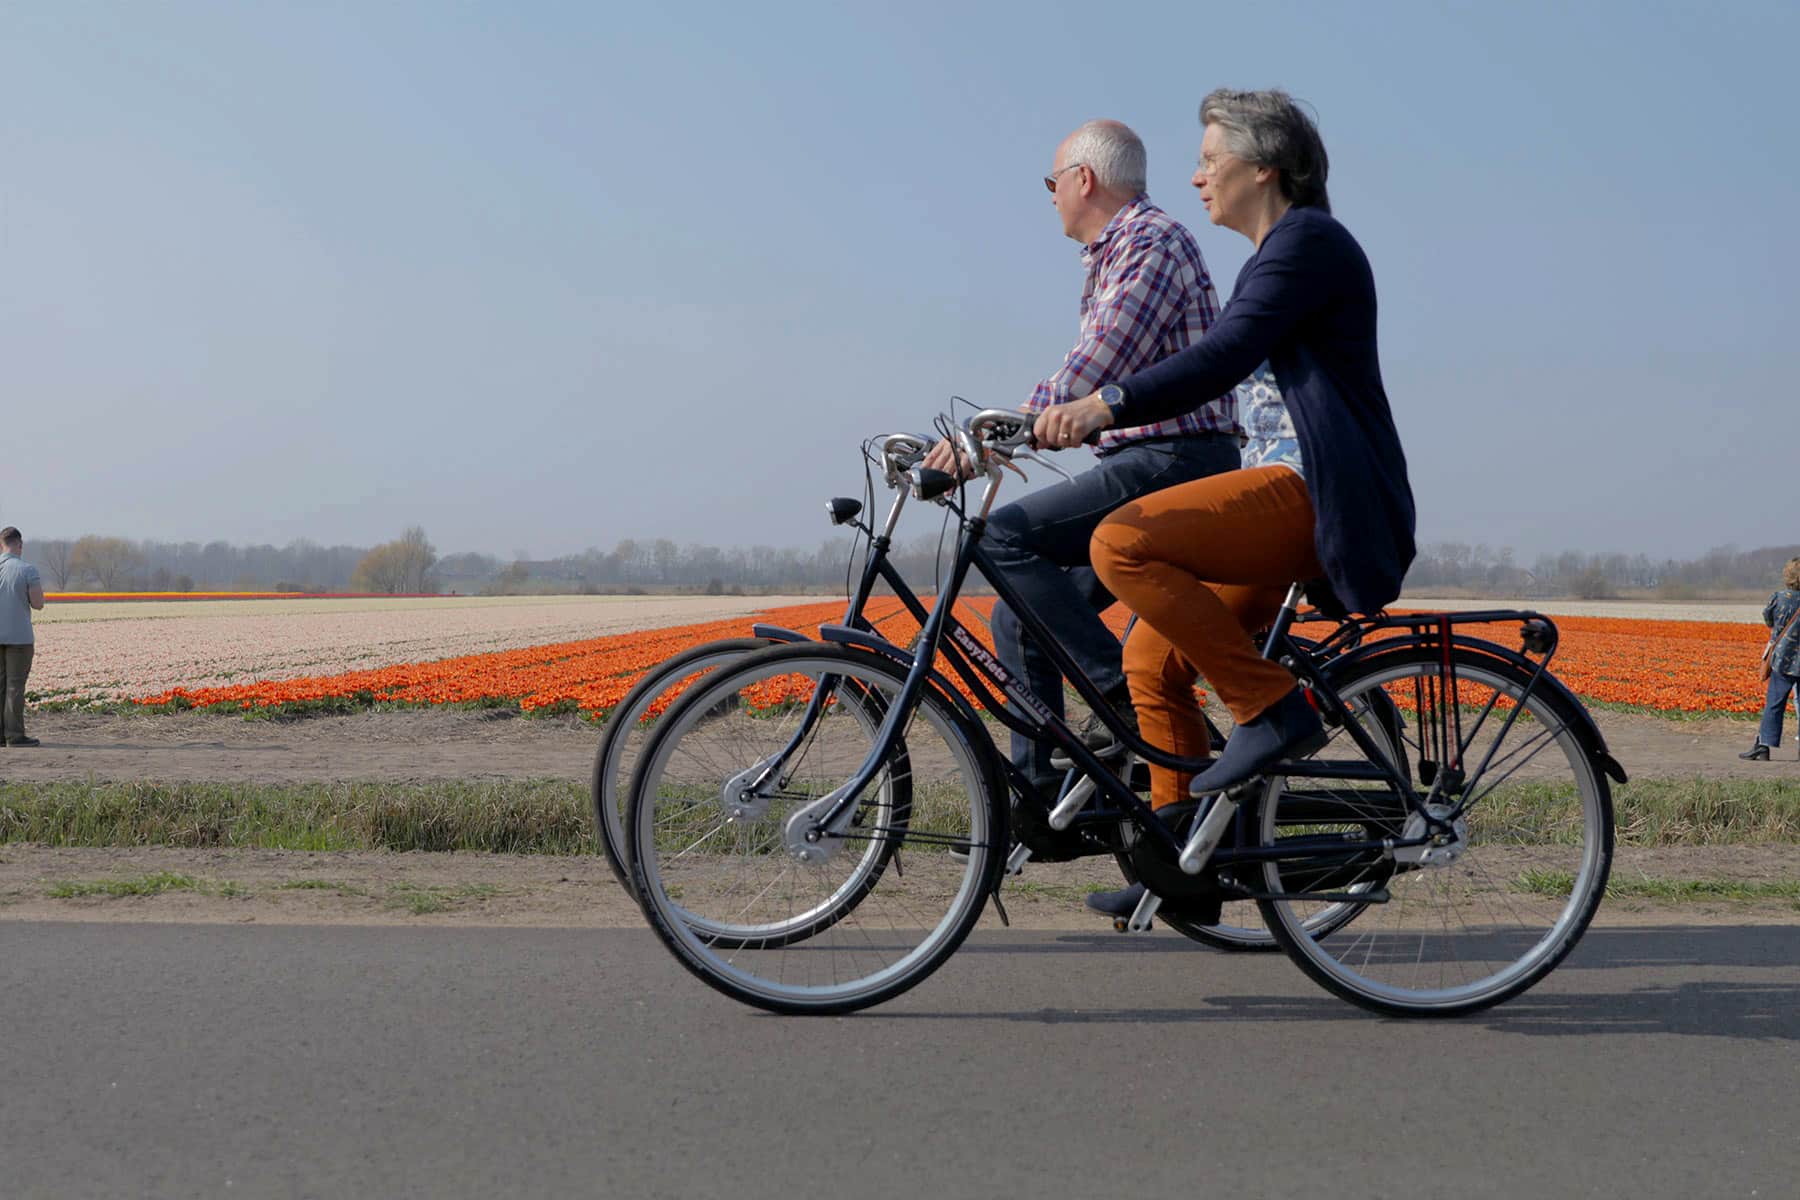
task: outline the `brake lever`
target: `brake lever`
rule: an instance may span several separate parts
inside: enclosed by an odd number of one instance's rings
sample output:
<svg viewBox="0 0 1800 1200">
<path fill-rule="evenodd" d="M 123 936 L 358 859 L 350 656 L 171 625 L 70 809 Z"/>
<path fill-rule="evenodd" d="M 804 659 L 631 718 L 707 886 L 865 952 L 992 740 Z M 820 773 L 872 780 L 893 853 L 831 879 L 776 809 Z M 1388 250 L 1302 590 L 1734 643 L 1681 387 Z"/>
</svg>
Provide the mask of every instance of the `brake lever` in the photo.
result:
<svg viewBox="0 0 1800 1200">
<path fill-rule="evenodd" d="M 1008 462 L 1011 466 L 1013 460 L 1022 458 L 1041 465 L 1066 481 L 1073 481 L 1073 475 L 1053 462 L 1031 451 L 1022 451 L 1014 454 Z M 1014 465 L 1013 470 L 1020 470 Z"/>
</svg>

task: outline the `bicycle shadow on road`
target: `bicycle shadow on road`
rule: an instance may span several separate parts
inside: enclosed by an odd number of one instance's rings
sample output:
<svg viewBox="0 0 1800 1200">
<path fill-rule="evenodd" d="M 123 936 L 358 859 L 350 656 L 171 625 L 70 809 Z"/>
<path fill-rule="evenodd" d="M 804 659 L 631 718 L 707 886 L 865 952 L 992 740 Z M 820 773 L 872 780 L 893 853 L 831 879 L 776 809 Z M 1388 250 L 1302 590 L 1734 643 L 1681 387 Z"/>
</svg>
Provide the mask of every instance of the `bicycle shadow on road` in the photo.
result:
<svg viewBox="0 0 1800 1200">
<path fill-rule="evenodd" d="M 1790 968 L 1800 981 L 1800 923 L 1781 925 L 1610 926 L 1590 928 L 1559 970 L 1607 969 L 1667 966 L 1712 966 Z"/>
<path fill-rule="evenodd" d="M 1041 1025 L 1091 1025 L 1122 1024 L 1140 1026 L 1256 1022 L 1379 1022 L 1422 1029 L 1430 1025 L 1484 1029 L 1496 1033 L 1536 1036 L 1590 1036 L 1598 1034 L 1692 1035 L 1761 1041 L 1800 1041 L 1800 984 L 1765 984 L 1705 981 L 1606 993 L 1530 992 L 1498 1007 L 1464 1017 L 1422 1022 L 1368 1013 L 1330 996 L 1212 995 L 1184 1008 L 1040 1009 L 1008 1011 L 959 1010 L 910 1012 L 881 1009 L 858 1015 L 859 1020 L 992 1020 Z"/>
<path fill-rule="evenodd" d="M 1669 1034 L 1769 1041 L 1800 1041 L 1800 982 L 1768 983 L 1725 981 L 1698 981 L 1609 993 L 1530 992 L 1504 1005 L 1464 1019 L 1498 1032 L 1530 1035 Z"/>
<path fill-rule="evenodd" d="M 1591 929 L 1568 959 L 1534 990 L 1497 1007 L 1439 1024 L 1531 1036 L 1586 1036 L 1598 1034 L 1668 1034 L 1768 1041 L 1800 1041 L 1800 926 L 1676 926 Z M 1181 1008 L 1041 1008 L 1028 1010 L 908 1012 L 883 1009 L 867 1014 L 870 1019 L 984 1019 L 1036 1024 L 1178 1024 L 1255 1021 L 1381 1021 L 1412 1026 L 1416 1022 L 1368 1013 L 1321 991 L 1306 994 L 1307 983 L 1296 974 L 1296 994 L 1213 994 Z M 1186 939 L 1067 935 L 1050 940 L 1024 942 L 990 938 L 966 944 L 961 953 L 1017 954 L 1026 959 L 1046 954 L 1175 952 L 1208 955 Z M 1730 970 L 1733 979 L 1661 979 L 1664 972 L 1689 976 L 1712 969 Z M 1743 978 L 1745 968 L 1779 972 L 1778 978 Z M 1629 981 L 1617 979 L 1613 972 L 1628 972 Z M 1210 956 L 1227 963 L 1237 955 Z"/>
</svg>

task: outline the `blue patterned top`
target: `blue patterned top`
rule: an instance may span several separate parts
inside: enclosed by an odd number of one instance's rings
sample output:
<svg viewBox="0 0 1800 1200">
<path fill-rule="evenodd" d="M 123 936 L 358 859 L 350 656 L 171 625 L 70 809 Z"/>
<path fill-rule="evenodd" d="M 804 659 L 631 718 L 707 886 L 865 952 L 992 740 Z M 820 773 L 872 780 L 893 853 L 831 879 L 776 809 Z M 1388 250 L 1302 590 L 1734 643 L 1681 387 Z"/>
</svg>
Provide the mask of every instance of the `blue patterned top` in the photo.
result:
<svg viewBox="0 0 1800 1200">
<path fill-rule="evenodd" d="M 1800 622 L 1795 622 L 1776 647 L 1771 663 L 1772 672 L 1791 677 L 1800 676 Z M 1774 593 L 1763 611 L 1763 620 L 1770 628 L 1770 637 L 1782 630 L 1800 606 L 1800 593 L 1789 588 Z"/>
<path fill-rule="evenodd" d="M 1239 418 L 1247 437 L 1241 452 L 1241 466 L 1246 469 L 1263 466 L 1286 466 L 1304 478 L 1303 460 L 1293 422 L 1269 362 L 1265 360 L 1235 389 Z"/>
</svg>

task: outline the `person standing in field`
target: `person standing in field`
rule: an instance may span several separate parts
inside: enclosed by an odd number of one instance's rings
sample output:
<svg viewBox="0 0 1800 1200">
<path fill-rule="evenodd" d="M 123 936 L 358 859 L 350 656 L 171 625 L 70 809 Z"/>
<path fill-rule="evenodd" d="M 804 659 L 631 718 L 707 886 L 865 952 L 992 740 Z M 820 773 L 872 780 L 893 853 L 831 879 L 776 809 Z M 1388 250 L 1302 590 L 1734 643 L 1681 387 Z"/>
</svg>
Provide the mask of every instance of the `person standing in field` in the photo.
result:
<svg viewBox="0 0 1800 1200">
<path fill-rule="evenodd" d="M 1057 370 L 1038 383 L 1022 410 L 1034 414 L 1149 366 L 1197 341 L 1216 318 L 1220 305 L 1209 273 L 1192 233 L 1151 202 L 1146 190 L 1146 153 L 1141 139 L 1120 121 L 1085 122 L 1058 145 L 1045 183 L 1065 235 L 1080 244 L 1085 275 L 1078 339 Z M 1100 521 L 1121 504 L 1152 492 L 1237 468 L 1240 441 L 1235 400 L 1228 385 L 1156 420 L 1109 430 L 1097 440 L 1098 466 L 1074 479 L 1038 490 L 992 513 L 984 539 L 994 562 L 1116 710 L 1135 725 L 1118 641 L 1099 617 L 1115 600 L 1099 582 L 1089 563 L 1089 541 Z M 1046 652 L 1031 642 L 1017 616 L 1001 602 L 993 609 L 992 633 L 1000 662 L 1056 714 L 1063 714 L 1063 680 Z M 1047 745 L 1014 733 L 1012 761 L 1040 790 L 1054 797 L 1062 777 Z M 1102 757 L 1117 752 L 1117 743 L 1101 722 L 1090 718 L 1081 735 Z M 972 466 L 957 463 L 950 444 L 940 442 L 924 465 L 967 475 Z"/>
<path fill-rule="evenodd" d="M 31 666 L 35 648 L 31 612 L 44 608 L 44 595 L 38 568 L 22 560 L 23 540 L 19 528 L 9 526 L 0 530 L 0 695 L 4 698 L 0 711 L 0 737 L 8 747 L 32 747 L 40 742 L 26 735 L 24 724 L 25 685 Z"/>
<path fill-rule="evenodd" d="M 1783 588 L 1773 593 L 1762 614 L 1763 621 L 1770 629 L 1770 639 L 1764 655 L 1762 672 L 1767 685 L 1765 703 L 1757 738 L 1750 750 L 1739 754 L 1740 758 L 1755 761 L 1768 761 L 1772 749 L 1779 746 L 1789 696 L 1800 686 L 1800 558 L 1789 559 L 1783 571 Z"/>
</svg>

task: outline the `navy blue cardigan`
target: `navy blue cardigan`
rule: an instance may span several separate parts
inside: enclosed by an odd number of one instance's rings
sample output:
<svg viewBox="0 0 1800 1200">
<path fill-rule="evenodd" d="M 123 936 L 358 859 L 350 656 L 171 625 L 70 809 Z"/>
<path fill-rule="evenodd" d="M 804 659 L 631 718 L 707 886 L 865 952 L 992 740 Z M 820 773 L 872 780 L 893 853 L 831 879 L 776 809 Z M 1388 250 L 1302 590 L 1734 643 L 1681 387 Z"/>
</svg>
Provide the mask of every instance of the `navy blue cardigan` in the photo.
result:
<svg viewBox="0 0 1800 1200">
<path fill-rule="evenodd" d="M 1392 602 L 1415 555 L 1416 515 L 1403 452 L 1381 380 L 1376 342 L 1376 296 L 1369 262 L 1350 233 L 1328 213 L 1312 207 L 1294 207 L 1279 219 L 1239 274 L 1230 301 L 1206 335 L 1184 349 L 1121 381 L 1127 399 L 1116 425 L 1145 425 L 1192 409 L 1196 398 L 1225 394 L 1267 359 L 1294 422 L 1314 511 L 1316 552 L 1336 593 L 1353 611 L 1372 613 Z"/>
</svg>

